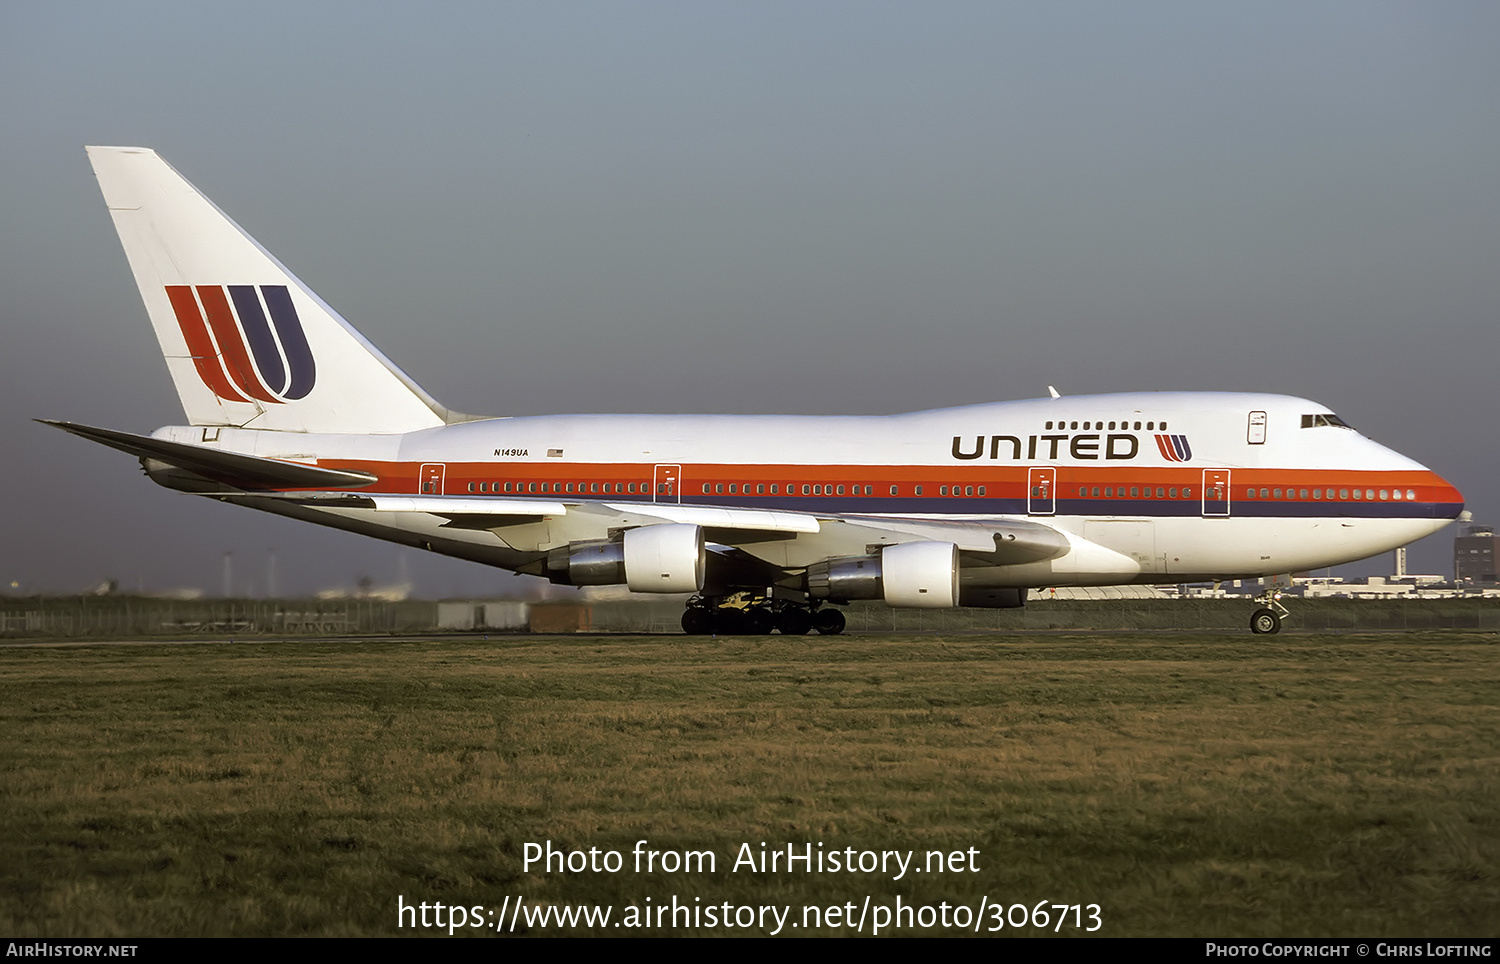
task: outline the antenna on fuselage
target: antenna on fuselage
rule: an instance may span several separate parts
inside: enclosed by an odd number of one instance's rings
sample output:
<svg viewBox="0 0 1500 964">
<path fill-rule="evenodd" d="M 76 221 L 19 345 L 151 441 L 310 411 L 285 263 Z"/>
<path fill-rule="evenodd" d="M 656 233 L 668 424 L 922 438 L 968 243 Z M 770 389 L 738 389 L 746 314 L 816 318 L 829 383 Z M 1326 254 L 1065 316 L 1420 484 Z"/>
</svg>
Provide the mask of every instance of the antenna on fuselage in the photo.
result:
<svg viewBox="0 0 1500 964">
<path fill-rule="evenodd" d="M 1049 385 L 1048 388 L 1049 393 L 1052 398 L 1061 398 L 1060 394 L 1054 386 Z"/>
</svg>

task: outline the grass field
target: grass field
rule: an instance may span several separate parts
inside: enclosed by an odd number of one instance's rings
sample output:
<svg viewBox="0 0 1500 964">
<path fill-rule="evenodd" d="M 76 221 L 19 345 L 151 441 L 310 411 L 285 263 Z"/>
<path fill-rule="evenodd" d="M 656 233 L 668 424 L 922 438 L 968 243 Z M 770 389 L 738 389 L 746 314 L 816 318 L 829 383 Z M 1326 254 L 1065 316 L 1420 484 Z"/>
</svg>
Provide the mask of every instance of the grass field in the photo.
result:
<svg viewBox="0 0 1500 964">
<path fill-rule="evenodd" d="M 487 908 L 608 904 L 617 922 L 630 904 L 788 906 L 799 923 L 805 906 L 965 905 L 1050 903 L 1098 906 L 1102 936 L 1500 936 L 1500 638 L 1492 632 L 1256 637 L 1228 634 L 988 635 L 700 639 L 672 636 L 452 639 L 0 647 L 0 932 L 18 936 L 447 934 L 398 926 L 397 899 Z M 974 851 L 973 864 L 939 873 L 750 872 L 731 868 L 741 844 L 886 851 Z M 524 870 L 526 843 L 621 853 L 620 872 Z M 715 870 L 634 873 L 631 852 L 641 839 L 654 851 L 713 851 Z M 680 933 L 762 933 L 754 928 L 678 927 Z M 589 933 L 553 924 L 530 933 Z M 894 933 L 953 933 L 912 924 Z"/>
</svg>

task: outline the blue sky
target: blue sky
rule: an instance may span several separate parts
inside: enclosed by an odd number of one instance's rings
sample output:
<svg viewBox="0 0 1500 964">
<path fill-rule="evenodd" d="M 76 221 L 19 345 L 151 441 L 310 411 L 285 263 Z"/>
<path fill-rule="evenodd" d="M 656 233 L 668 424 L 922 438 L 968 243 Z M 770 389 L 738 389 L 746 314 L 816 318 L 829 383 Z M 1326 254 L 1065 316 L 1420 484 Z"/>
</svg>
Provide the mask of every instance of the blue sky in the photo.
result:
<svg viewBox="0 0 1500 964">
<path fill-rule="evenodd" d="M 1150 389 L 1275 391 L 1317 398 L 1369 435 L 1450 477 L 1480 521 L 1495 521 L 1494 391 L 1500 282 L 1500 7 L 1492 3 L 269 3 L 265 4 L 0 2 L 1 237 L 0 437 L 11 456 L 0 535 L 0 577 L 34 588 L 69 590 L 112 576 L 131 588 L 220 587 L 223 553 L 260 561 L 275 547 L 281 589 L 313 589 L 414 575 L 424 593 L 490 593 L 516 577 L 174 494 L 148 483 L 128 458 L 29 422 L 45 416 L 144 432 L 182 418 L 81 146 L 93 142 L 154 147 L 446 405 L 489 415 L 579 411 L 883 413 L 1031 396 Z M 1447 571 L 1450 534 L 1415 549 L 1414 569 Z M 243 591 L 264 590 L 259 561 L 242 563 Z"/>
</svg>

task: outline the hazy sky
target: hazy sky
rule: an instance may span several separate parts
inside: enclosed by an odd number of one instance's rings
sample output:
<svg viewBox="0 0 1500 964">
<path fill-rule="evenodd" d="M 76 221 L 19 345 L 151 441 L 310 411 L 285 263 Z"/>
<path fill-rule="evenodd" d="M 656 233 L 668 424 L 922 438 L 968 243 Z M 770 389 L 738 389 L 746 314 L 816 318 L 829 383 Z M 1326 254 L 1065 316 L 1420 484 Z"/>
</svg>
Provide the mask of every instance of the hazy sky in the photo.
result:
<svg viewBox="0 0 1500 964">
<path fill-rule="evenodd" d="M 1277 391 L 1321 400 L 1366 434 L 1430 466 L 1459 485 L 1478 521 L 1500 520 L 1494 430 L 1500 277 L 1500 3 L 1482 2 L 1030 3 L 80 3 L 3 0 L 0 4 L 0 135 L 4 148 L 0 243 L 0 435 L 9 458 L 0 535 L 0 580 L 65 591 L 113 576 L 129 588 L 220 587 L 223 553 L 234 551 L 236 591 L 263 592 L 270 548 L 284 591 L 396 581 L 405 565 L 425 593 L 481 593 L 516 584 L 512 575 L 174 493 L 146 481 L 133 459 L 28 421 L 56 417 L 143 433 L 183 418 L 82 147 L 86 143 L 152 146 L 446 405 L 487 415 L 577 411 L 884 413 L 1041 395 L 1160 389 Z M 1452 529 L 1418 546 L 1415 569 L 1449 572 Z"/>
</svg>

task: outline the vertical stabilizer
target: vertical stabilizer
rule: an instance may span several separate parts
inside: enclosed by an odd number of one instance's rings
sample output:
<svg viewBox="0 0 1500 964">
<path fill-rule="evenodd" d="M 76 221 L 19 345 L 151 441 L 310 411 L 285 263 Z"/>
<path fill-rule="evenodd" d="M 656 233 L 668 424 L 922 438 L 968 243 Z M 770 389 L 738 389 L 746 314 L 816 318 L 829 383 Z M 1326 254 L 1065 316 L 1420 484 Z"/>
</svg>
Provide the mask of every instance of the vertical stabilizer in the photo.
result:
<svg viewBox="0 0 1500 964">
<path fill-rule="evenodd" d="M 403 433 L 464 418 L 450 414 L 254 240 L 152 150 L 127 147 L 86 148 L 190 424 L 318 433 Z"/>
</svg>

